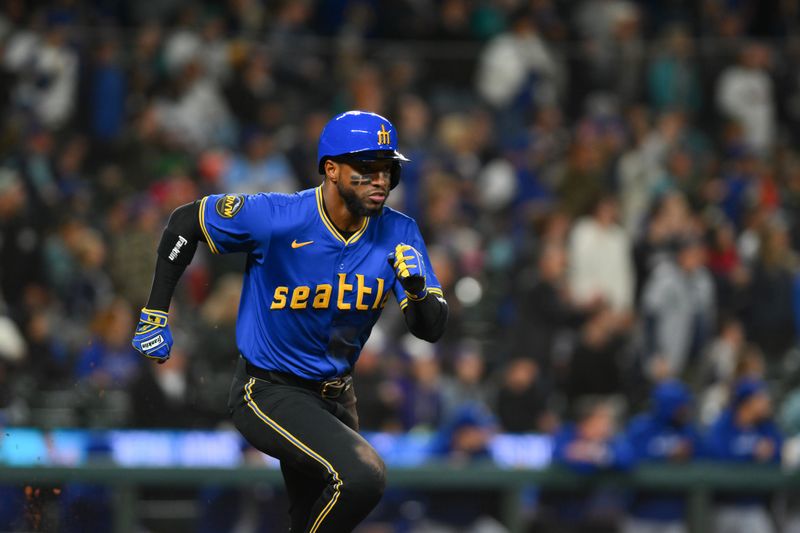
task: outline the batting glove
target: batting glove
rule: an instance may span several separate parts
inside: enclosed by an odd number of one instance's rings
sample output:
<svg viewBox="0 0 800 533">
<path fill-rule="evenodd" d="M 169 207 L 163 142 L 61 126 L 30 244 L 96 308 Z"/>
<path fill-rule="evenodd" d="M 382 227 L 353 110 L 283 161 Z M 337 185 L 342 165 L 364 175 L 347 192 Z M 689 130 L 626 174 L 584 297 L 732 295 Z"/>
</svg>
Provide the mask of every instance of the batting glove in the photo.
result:
<svg viewBox="0 0 800 533">
<path fill-rule="evenodd" d="M 165 362 L 170 356 L 170 352 L 173 342 L 172 335 L 167 324 L 167 313 L 163 311 L 153 310 L 143 308 L 140 315 L 140 319 L 133 338 L 132 344 L 135 349 L 147 357 L 156 360 L 160 363 Z"/>
<path fill-rule="evenodd" d="M 421 300 L 427 295 L 426 276 L 425 265 L 421 253 L 413 247 L 406 244 L 401 243 L 396 246 L 395 251 L 389 254 L 387 260 L 394 270 L 396 275 L 402 286 L 407 297 L 412 301 Z"/>
</svg>

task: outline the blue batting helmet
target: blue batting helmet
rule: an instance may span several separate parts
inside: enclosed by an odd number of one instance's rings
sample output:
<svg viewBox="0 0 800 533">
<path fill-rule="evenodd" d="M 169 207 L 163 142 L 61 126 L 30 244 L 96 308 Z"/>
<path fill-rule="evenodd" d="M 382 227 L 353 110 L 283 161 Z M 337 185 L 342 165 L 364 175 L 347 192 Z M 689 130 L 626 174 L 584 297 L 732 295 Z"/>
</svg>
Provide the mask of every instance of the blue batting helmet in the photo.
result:
<svg viewBox="0 0 800 533">
<path fill-rule="evenodd" d="M 331 158 L 345 158 L 363 161 L 390 160 L 394 161 L 391 174 L 391 189 L 399 183 L 401 162 L 410 160 L 397 151 L 397 134 L 393 125 L 385 118 L 375 113 L 362 111 L 348 111 L 335 117 L 328 122 L 321 133 L 318 146 L 318 169 L 320 174 L 324 174 L 324 160 Z"/>
</svg>

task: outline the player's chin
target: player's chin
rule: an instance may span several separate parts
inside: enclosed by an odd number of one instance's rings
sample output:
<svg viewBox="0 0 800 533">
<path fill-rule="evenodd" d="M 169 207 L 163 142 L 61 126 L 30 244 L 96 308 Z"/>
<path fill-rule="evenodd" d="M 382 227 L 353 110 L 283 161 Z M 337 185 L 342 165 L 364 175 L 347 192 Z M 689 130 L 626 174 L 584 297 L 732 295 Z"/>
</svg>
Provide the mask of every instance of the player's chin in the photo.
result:
<svg viewBox="0 0 800 533">
<path fill-rule="evenodd" d="M 379 206 L 375 207 L 364 207 L 363 210 L 363 215 L 367 217 L 371 217 L 380 215 L 382 211 L 383 207 L 383 203 L 382 202 Z"/>
<path fill-rule="evenodd" d="M 374 216 L 380 214 L 383 208 L 386 201 L 386 196 L 380 197 L 365 197 L 361 203 L 362 208 L 364 212 L 365 216 Z"/>
</svg>

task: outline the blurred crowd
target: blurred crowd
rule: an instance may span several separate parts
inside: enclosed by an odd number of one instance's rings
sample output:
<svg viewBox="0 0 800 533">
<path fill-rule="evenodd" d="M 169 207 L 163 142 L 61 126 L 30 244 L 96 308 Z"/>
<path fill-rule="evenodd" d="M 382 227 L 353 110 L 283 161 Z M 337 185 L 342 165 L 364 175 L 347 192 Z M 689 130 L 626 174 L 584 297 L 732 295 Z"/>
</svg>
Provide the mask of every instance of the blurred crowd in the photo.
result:
<svg viewBox="0 0 800 533">
<path fill-rule="evenodd" d="M 316 140 L 327 119 L 346 108 L 380 112 L 395 122 L 408 163 L 389 204 L 418 219 L 452 312 L 448 332 L 436 346 L 409 337 L 397 306 L 388 306 L 355 370 L 364 430 L 403 431 L 463 427 L 463 420 L 486 419 L 495 432 L 554 432 L 580 417 L 586 399 L 601 398 L 619 423 L 647 407 L 653 385 L 680 379 L 695 393 L 691 411 L 700 426 L 712 428 L 735 407 L 736 388 L 752 382 L 774 400 L 764 406 L 764 419 L 778 418 L 788 436 L 800 432 L 800 397 L 790 393 L 800 374 L 800 285 L 797 256 L 800 226 L 800 9 L 793 2 L 610 0 L 281 1 L 231 0 L 226 2 L 7 0 L 0 18 L 0 424 L 47 426 L 212 427 L 225 421 L 225 396 L 237 354 L 234 333 L 243 257 L 213 258 L 201 250 L 183 277 L 170 313 L 176 340 L 170 363 L 154 366 L 131 349 L 137 310 L 147 301 L 160 232 L 173 208 L 214 192 L 296 191 L 321 183 L 316 167 Z M 468 454 L 481 447 L 481 435 L 455 431 L 449 446 Z"/>
</svg>

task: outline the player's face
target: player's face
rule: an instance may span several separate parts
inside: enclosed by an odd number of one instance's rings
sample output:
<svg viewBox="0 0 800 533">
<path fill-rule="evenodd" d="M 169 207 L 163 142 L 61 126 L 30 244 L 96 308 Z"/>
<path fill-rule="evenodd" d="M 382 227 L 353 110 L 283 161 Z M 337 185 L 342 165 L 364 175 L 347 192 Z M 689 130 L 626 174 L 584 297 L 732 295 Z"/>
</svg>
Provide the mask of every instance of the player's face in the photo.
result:
<svg viewBox="0 0 800 533">
<path fill-rule="evenodd" d="M 391 178 L 392 161 L 372 161 L 368 162 L 356 162 L 340 163 L 340 170 L 337 188 L 351 213 L 358 216 L 374 216 L 380 213 L 389 195 Z"/>
</svg>

